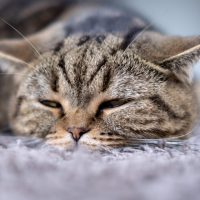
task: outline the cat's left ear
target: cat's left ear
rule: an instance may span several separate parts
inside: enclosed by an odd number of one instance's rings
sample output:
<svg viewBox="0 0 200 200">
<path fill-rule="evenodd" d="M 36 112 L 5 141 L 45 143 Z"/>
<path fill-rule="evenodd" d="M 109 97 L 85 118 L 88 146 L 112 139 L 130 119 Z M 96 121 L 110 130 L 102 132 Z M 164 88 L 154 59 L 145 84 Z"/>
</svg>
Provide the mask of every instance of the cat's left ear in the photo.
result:
<svg viewBox="0 0 200 200">
<path fill-rule="evenodd" d="M 198 45 L 191 48 L 176 55 L 168 58 L 164 60 L 159 63 L 158 64 L 163 68 L 170 70 L 179 80 L 183 82 L 187 82 L 191 83 L 192 81 L 192 74 L 193 70 L 192 69 L 194 64 L 198 62 L 200 59 L 200 45 Z"/>
<path fill-rule="evenodd" d="M 191 82 L 192 68 L 195 63 L 200 59 L 200 37 L 185 37 L 167 36 L 154 32 L 146 32 L 137 38 L 133 45 L 135 53 L 139 55 L 143 59 L 158 65 L 163 68 L 170 70 L 180 81 L 185 82 Z"/>
</svg>

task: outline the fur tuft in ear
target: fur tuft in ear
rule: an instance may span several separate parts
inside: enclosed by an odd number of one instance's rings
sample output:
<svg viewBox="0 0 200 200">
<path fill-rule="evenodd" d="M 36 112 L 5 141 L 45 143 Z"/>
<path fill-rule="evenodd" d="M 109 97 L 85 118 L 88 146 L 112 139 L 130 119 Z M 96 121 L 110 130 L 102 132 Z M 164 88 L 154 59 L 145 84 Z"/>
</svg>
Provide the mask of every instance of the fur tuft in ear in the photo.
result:
<svg viewBox="0 0 200 200">
<path fill-rule="evenodd" d="M 166 59 L 162 61 L 159 65 L 163 68 L 170 70 L 179 80 L 183 82 L 187 82 L 191 83 L 192 81 L 192 68 L 194 64 L 200 60 L 200 45 L 198 45 L 194 47 L 179 54 Z"/>
</svg>

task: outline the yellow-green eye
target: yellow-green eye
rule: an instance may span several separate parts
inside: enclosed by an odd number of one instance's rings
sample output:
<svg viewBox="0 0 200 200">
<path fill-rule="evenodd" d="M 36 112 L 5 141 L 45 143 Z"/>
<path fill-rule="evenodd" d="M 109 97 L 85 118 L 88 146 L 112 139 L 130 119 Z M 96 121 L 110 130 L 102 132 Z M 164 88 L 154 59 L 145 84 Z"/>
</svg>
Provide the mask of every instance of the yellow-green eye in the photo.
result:
<svg viewBox="0 0 200 200">
<path fill-rule="evenodd" d="M 61 104 L 55 101 L 45 100 L 39 100 L 40 103 L 48 107 L 55 108 L 61 108 L 62 107 Z"/>
</svg>

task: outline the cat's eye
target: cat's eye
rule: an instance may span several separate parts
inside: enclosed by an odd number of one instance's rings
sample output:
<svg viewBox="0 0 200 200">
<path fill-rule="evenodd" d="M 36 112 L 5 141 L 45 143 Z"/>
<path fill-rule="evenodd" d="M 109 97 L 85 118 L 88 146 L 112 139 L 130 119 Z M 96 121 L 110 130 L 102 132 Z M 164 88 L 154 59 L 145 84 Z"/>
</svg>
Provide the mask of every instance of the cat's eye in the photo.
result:
<svg viewBox="0 0 200 200">
<path fill-rule="evenodd" d="M 62 107 L 61 104 L 55 101 L 45 100 L 39 100 L 40 103 L 48 107 L 55 108 L 61 108 Z"/>
<path fill-rule="evenodd" d="M 98 114 L 104 110 L 105 109 L 110 109 L 114 108 L 119 107 L 129 102 L 129 100 L 118 99 L 114 99 L 116 100 L 106 101 L 100 104 L 99 109 L 98 107 L 98 112 L 97 112 Z"/>
</svg>

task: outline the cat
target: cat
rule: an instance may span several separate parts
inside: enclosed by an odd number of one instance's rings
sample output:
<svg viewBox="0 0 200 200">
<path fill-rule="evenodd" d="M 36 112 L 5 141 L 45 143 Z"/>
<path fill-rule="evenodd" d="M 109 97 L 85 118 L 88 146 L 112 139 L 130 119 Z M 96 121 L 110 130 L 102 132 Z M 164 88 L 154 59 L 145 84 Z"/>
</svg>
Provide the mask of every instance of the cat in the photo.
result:
<svg viewBox="0 0 200 200">
<path fill-rule="evenodd" d="M 81 5 L 75 3 L 74 7 L 63 9 L 61 15 L 53 20 L 50 16 L 50 22 L 42 31 L 32 27 L 33 33 L 22 39 L 18 38 L 0 38 L 0 82 L 1 86 L 0 115 L 0 123 L 2 127 L 8 124 L 16 135 L 33 136 L 45 138 L 47 144 L 70 150 L 77 147 L 96 148 L 115 148 L 128 146 L 138 139 L 178 138 L 191 132 L 198 118 L 198 106 L 191 75 L 192 67 L 200 58 L 200 36 L 190 37 L 168 36 L 161 33 L 155 28 L 151 28 L 147 21 L 134 12 L 128 11 L 124 9 L 105 7 L 101 5 Z M 10 23 L 2 19 L 7 25 L 14 28 Z"/>
</svg>

